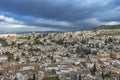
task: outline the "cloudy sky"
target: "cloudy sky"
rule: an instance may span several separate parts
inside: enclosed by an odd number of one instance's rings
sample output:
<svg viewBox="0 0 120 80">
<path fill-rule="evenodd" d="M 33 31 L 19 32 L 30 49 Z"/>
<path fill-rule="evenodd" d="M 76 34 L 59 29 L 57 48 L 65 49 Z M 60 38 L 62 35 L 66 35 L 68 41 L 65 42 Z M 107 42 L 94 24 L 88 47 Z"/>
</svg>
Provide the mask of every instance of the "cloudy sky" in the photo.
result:
<svg viewBox="0 0 120 80">
<path fill-rule="evenodd" d="M 0 0 L 0 32 L 12 32 L 31 31 L 65 31 L 76 30 L 91 27 L 98 25 L 106 24 L 107 25 L 112 25 L 119 24 L 120 22 L 120 0 Z"/>
</svg>

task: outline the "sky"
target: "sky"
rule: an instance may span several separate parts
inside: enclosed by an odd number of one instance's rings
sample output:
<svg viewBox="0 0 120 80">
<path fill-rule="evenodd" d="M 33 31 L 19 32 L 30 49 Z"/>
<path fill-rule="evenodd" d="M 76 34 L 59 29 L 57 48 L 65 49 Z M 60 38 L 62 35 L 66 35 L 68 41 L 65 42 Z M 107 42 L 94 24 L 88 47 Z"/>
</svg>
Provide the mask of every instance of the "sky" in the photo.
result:
<svg viewBox="0 0 120 80">
<path fill-rule="evenodd" d="M 100 25 L 115 25 L 120 24 L 120 0 L 0 0 L 0 32 L 15 32 L 34 31 L 69 31 L 82 29 L 86 28 L 93 27 Z"/>
</svg>

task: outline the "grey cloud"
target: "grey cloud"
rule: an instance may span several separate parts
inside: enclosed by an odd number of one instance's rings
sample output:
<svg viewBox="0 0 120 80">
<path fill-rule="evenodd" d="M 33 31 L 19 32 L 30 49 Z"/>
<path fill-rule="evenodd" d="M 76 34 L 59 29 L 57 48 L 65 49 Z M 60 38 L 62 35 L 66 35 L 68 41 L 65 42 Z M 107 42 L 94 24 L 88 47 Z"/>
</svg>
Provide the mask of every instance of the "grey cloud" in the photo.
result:
<svg viewBox="0 0 120 80">
<path fill-rule="evenodd" d="M 33 26 L 37 26 L 37 27 L 41 26 L 46 27 L 53 28 L 61 30 L 72 30 L 82 28 L 83 26 L 88 27 L 101 24 L 102 23 L 108 22 L 115 21 L 119 22 L 120 20 L 120 15 L 119 17 L 120 12 L 120 8 L 119 10 L 120 5 L 120 1 L 118 0 L 1 0 L 0 3 L 0 14 L 10 15 L 15 18 L 21 21 L 22 23 L 23 21 L 25 25 Z M 67 24 L 67 28 L 66 26 Z M 29 17 L 26 17 L 27 16 Z"/>
</svg>

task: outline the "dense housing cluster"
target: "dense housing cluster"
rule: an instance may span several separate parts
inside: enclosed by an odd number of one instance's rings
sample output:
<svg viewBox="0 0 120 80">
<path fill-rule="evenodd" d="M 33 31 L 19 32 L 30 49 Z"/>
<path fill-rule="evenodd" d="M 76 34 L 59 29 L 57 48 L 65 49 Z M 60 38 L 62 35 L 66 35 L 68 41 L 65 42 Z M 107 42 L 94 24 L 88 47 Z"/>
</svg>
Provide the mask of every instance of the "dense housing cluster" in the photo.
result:
<svg viewBox="0 0 120 80">
<path fill-rule="evenodd" d="M 65 32 L 45 33 L 38 33 L 18 34 L 0 34 L 0 80 L 120 80 L 120 39 L 119 30 L 115 30 L 117 32 L 119 33 L 114 33 L 114 31 L 114 30 L 103 30 L 100 30 L 96 31 L 85 31 Z M 111 34 L 105 34 L 109 32 Z"/>
</svg>

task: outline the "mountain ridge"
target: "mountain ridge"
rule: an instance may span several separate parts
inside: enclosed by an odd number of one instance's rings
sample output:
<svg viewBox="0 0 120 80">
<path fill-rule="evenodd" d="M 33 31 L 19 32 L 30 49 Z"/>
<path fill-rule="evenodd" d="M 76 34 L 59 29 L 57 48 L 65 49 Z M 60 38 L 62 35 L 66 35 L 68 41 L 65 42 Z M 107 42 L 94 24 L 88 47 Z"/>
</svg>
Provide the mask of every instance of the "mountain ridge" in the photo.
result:
<svg viewBox="0 0 120 80">
<path fill-rule="evenodd" d="M 90 29 L 94 30 L 107 29 L 120 29 L 120 24 L 118 25 L 101 25 Z"/>
</svg>

